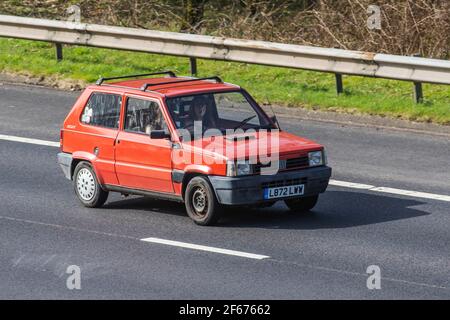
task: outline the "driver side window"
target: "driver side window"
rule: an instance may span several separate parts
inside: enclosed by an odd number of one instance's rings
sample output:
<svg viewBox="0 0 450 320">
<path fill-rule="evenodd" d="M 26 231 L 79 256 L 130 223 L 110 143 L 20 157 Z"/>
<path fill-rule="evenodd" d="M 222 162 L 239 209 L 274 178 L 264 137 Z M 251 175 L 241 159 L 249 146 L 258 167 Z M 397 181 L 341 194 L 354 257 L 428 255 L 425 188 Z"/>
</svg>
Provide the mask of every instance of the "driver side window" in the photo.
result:
<svg viewBox="0 0 450 320">
<path fill-rule="evenodd" d="M 156 130 L 168 130 L 162 113 L 159 107 L 158 103 L 153 101 L 129 97 L 127 100 L 126 110 L 125 123 L 124 127 L 125 131 L 140 133 L 150 134 L 151 131 Z"/>
</svg>

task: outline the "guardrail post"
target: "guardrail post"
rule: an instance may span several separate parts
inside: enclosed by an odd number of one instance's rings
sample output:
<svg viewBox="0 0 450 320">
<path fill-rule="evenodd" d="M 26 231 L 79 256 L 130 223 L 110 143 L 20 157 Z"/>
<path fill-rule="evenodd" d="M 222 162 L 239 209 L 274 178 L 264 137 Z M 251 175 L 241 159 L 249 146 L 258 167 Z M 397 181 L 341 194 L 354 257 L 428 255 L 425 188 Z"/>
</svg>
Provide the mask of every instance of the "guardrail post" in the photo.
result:
<svg viewBox="0 0 450 320">
<path fill-rule="evenodd" d="M 55 44 L 56 48 L 56 57 L 58 62 L 62 60 L 63 58 L 63 50 L 62 45 L 61 43 L 57 43 Z"/>
<path fill-rule="evenodd" d="M 416 104 L 424 103 L 423 102 L 423 92 L 422 83 L 420 82 L 415 82 L 413 83 L 414 87 L 414 100 Z M 414 57 L 420 57 L 420 54 L 415 54 Z"/>
<path fill-rule="evenodd" d="M 418 104 L 423 103 L 423 92 L 422 83 L 418 82 L 414 82 L 414 102 Z"/>
<path fill-rule="evenodd" d="M 338 95 L 342 94 L 344 92 L 343 87 L 343 83 L 342 74 L 337 74 L 336 72 L 335 76 L 336 80 L 336 91 Z"/>
<path fill-rule="evenodd" d="M 191 57 L 189 58 L 190 62 L 190 68 L 191 74 L 192 76 L 196 76 L 197 74 L 197 62 L 196 58 Z"/>
</svg>

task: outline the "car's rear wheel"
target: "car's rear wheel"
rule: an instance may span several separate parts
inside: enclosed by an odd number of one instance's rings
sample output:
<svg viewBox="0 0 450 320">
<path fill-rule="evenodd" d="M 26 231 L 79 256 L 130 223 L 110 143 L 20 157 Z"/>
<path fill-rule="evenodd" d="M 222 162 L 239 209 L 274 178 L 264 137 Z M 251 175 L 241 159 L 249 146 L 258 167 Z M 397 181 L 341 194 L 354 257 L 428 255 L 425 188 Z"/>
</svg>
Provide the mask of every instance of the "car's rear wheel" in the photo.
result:
<svg viewBox="0 0 450 320">
<path fill-rule="evenodd" d="M 218 202 L 212 187 L 209 182 L 205 177 L 199 176 L 190 180 L 186 188 L 185 195 L 185 202 L 186 210 L 189 216 L 196 224 L 204 226 L 216 224 L 220 218 L 222 211 L 222 207 Z"/>
<path fill-rule="evenodd" d="M 291 211 L 300 213 L 304 213 L 309 211 L 314 208 L 318 201 L 319 195 L 314 195 L 316 196 L 312 196 L 301 198 L 286 200 L 285 199 L 285 204 L 288 206 Z"/>
<path fill-rule="evenodd" d="M 108 192 L 103 190 L 98 182 L 96 175 L 91 165 L 87 162 L 82 162 L 78 163 L 74 171 L 73 179 L 75 192 L 78 198 L 84 206 L 89 207 L 99 207 L 103 205 L 106 201 L 108 196 Z"/>
</svg>

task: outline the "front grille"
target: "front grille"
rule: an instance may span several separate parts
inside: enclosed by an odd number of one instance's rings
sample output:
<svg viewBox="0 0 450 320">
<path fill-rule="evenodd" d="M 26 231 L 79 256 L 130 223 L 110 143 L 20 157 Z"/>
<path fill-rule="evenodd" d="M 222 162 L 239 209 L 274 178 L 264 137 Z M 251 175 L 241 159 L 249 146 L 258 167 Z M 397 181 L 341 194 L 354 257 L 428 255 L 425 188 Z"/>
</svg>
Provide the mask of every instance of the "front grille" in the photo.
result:
<svg viewBox="0 0 450 320">
<path fill-rule="evenodd" d="M 302 157 L 287 159 L 286 164 L 286 170 L 295 169 L 293 168 L 308 167 L 309 165 L 309 160 L 308 156 L 302 156 Z"/>
<path fill-rule="evenodd" d="M 289 179 L 274 181 L 262 183 L 261 186 L 262 188 L 266 188 L 279 187 L 295 185 L 304 184 L 307 182 L 307 178 L 298 178 L 294 179 Z"/>
<path fill-rule="evenodd" d="M 280 170 L 278 171 L 287 171 L 300 168 L 304 168 L 309 167 L 309 160 L 308 156 L 303 156 L 301 157 L 293 158 L 285 160 L 280 160 Z M 263 165 L 260 163 L 258 163 L 253 166 L 253 173 L 256 174 L 260 174 L 261 172 L 261 168 L 267 167 L 268 169 L 271 165 L 271 163 Z"/>
</svg>

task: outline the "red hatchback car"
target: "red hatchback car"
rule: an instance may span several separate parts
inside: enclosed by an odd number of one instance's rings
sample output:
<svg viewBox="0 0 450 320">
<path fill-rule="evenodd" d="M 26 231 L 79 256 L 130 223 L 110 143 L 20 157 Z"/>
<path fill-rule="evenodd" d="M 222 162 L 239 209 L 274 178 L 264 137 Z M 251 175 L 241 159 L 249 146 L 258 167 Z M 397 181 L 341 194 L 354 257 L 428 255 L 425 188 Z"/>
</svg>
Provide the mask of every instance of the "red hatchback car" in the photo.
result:
<svg viewBox="0 0 450 320">
<path fill-rule="evenodd" d="M 224 208 L 234 206 L 270 206 L 282 199 L 292 211 L 305 212 L 313 208 L 317 202 L 319 194 L 326 190 L 331 174 L 331 168 L 327 167 L 324 146 L 280 130 L 275 117 L 269 117 L 248 93 L 238 86 L 222 82 L 219 77 L 201 78 L 178 77 L 171 71 L 148 74 L 99 79 L 96 84 L 87 87 L 78 99 L 63 123 L 60 136 L 61 151 L 58 155 L 58 162 L 67 178 L 73 180 L 75 192 L 82 204 L 88 207 L 98 207 L 104 204 L 110 192 L 148 196 L 184 202 L 189 216 L 199 225 L 209 225 L 218 221 Z M 106 81 L 131 78 L 135 79 L 111 83 Z"/>
</svg>

